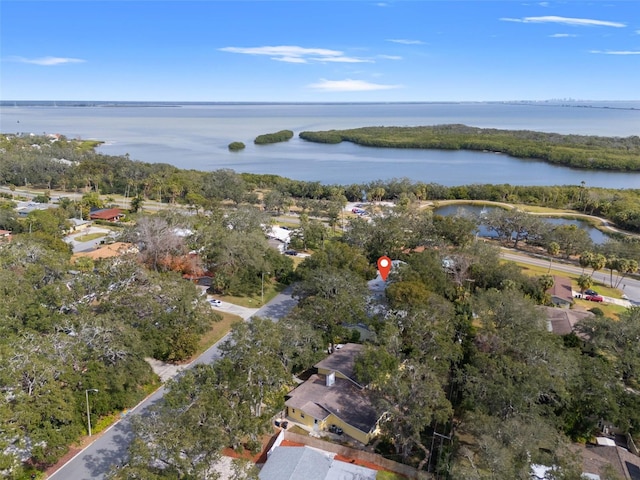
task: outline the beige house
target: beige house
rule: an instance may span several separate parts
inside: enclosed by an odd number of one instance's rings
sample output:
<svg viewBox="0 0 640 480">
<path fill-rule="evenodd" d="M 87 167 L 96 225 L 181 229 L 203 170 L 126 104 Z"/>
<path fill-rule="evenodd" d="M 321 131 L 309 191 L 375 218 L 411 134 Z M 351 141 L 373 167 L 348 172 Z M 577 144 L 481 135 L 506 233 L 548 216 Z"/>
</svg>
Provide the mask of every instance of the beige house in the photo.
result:
<svg viewBox="0 0 640 480">
<path fill-rule="evenodd" d="M 328 430 L 333 425 L 341 429 L 347 435 L 363 444 L 368 444 L 375 435 L 380 416 L 374 408 L 368 390 L 354 380 L 353 370 L 357 354 L 362 351 L 363 346 L 356 344 L 346 344 L 314 366 L 319 371 L 287 395 L 285 403 L 287 417 L 316 431 Z"/>
</svg>

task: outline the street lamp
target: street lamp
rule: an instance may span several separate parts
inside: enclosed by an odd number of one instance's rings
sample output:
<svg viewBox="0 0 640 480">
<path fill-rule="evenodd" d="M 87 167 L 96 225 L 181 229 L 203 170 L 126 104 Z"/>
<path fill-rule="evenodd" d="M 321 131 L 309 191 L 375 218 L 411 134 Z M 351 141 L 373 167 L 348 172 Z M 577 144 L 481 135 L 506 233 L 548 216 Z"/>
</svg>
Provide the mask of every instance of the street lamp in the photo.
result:
<svg viewBox="0 0 640 480">
<path fill-rule="evenodd" d="M 100 390 L 96 389 L 88 389 L 86 390 L 85 391 L 86 399 L 87 417 L 88 427 L 88 431 L 89 437 L 92 436 L 91 424 L 90 413 L 89 401 L 89 397 L 88 393 L 91 392 L 97 392 Z"/>
</svg>

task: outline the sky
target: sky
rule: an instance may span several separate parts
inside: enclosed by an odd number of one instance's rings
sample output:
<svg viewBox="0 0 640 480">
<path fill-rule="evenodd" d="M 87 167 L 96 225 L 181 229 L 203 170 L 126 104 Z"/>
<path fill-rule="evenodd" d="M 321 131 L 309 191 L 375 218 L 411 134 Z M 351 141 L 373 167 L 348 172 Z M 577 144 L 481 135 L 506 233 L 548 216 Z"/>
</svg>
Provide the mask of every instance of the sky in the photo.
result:
<svg viewBox="0 0 640 480">
<path fill-rule="evenodd" d="M 545 1 L 485 0 L 281 1 L 187 1 L 0 0 L 0 100 L 62 100 L 204 102 L 379 102 L 557 100 L 640 100 L 640 0 Z"/>
</svg>

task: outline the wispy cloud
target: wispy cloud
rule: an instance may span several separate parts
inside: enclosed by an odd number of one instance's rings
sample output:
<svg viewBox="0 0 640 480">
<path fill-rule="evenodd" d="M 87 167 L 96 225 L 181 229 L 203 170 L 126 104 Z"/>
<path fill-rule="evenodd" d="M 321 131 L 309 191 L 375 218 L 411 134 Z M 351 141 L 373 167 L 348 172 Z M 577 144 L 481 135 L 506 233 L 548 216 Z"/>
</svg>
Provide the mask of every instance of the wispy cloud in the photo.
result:
<svg viewBox="0 0 640 480">
<path fill-rule="evenodd" d="M 387 41 L 400 44 L 409 45 L 420 45 L 424 44 L 424 42 L 419 40 L 405 39 L 387 39 Z"/>
<path fill-rule="evenodd" d="M 15 62 L 45 66 L 54 66 L 73 63 L 84 63 L 85 60 L 76 58 L 62 57 L 52 57 L 52 56 L 36 58 L 28 58 L 17 56 L 13 56 L 8 59 Z"/>
<path fill-rule="evenodd" d="M 382 55 L 378 55 L 378 59 L 379 58 L 390 60 L 402 60 L 403 57 L 399 56 L 391 55 L 384 55 L 380 54 Z"/>
<path fill-rule="evenodd" d="M 331 80 L 321 79 L 319 82 L 308 85 L 308 87 L 317 90 L 331 92 L 348 92 L 367 91 L 386 90 L 400 88 L 400 85 L 389 85 L 373 83 L 360 80 L 347 79 L 343 80 Z"/>
<path fill-rule="evenodd" d="M 544 7 L 548 7 L 549 6 L 549 2 L 545 2 L 547 1 L 543 2 L 541 2 L 537 5 Z"/>
<path fill-rule="evenodd" d="M 638 30 L 637 31 L 636 29 L 635 34 L 640 35 L 640 29 Z"/>
<path fill-rule="evenodd" d="M 593 19 L 552 16 L 541 16 L 539 17 L 509 18 L 502 18 L 499 20 L 503 21 L 523 23 L 554 23 L 575 26 L 602 26 L 620 28 L 627 27 L 624 23 L 599 20 Z"/>
<path fill-rule="evenodd" d="M 593 50 L 589 53 L 595 54 L 616 55 L 640 55 L 640 50 L 632 51 L 627 50 L 621 51 L 613 51 L 609 50 L 605 51 L 595 50 Z"/>
<path fill-rule="evenodd" d="M 218 49 L 221 51 L 240 54 L 269 56 L 273 60 L 291 63 L 327 62 L 350 63 L 372 63 L 372 60 L 345 56 L 344 52 L 336 50 L 317 48 L 308 48 L 297 46 L 263 46 L 259 47 L 225 47 Z"/>
<path fill-rule="evenodd" d="M 574 34 L 558 33 L 556 34 L 549 35 L 550 38 L 563 38 L 576 37 L 578 36 Z"/>
</svg>

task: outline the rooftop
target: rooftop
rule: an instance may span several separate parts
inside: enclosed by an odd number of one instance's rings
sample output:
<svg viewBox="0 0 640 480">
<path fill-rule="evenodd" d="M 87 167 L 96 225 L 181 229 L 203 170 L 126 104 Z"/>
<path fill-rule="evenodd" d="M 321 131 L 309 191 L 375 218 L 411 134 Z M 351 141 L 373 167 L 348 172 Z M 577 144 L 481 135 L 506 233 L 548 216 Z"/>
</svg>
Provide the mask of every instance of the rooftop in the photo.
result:
<svg viewBox="0 0 640 480">
<path fill-rule="evenodd" d="M 569 302 L 573 302 L 573 292 L 571 282 L 569 278 L 561 276 L 553 276 L 554 284 L 549 290 L 551 296 L 565 300 Z"/>
<path fill-rule="evenodd" d="M 364 348 L 364 346 L 360 344 L 348 343 L 338 347 L 337 345 L 333 352 L 324 359 L 316 364 L 315 367 L 319 369 L 324 369 L 337 372 L 355 381 L 354 372 L 355 358 L 362 352 Z"/>
<path fill-rule="evenodd" d="M 571 333 L 574 329 L 575 325 L 586 318 L 592 318 L 596 315 L 590 312 L 580 310 L 552 307 L 539 306 L 546 316 L 549 326 L 550 331 L 558 335 L 565 335 Z"/>
<path fill-rule="evenodd" d="M 270 456 L 260 472 L 259 476 L 260 480 L 334 480 L 349 479 L 372 480 L 376 478 L 377 471 L 365 467 L 336 460 L 334 454 L 306 446 L 300 447 L 277 447 Z"/>
<path fill-rule="evenodd" d="M 375 427 L 379 417 L 373 407 L 368 391 L 357 387 L 353 382 L 337 377 L 334 384 L 328 387 L 324 376 L 314 374 L 305 382 L 289 393 L 285 404 L 289 407 L 296 408 L 320 420 L 326 419 L 330 414 L 334 414 L 348 424 L 365 433 L 371 432 Z"/>
</svg>

